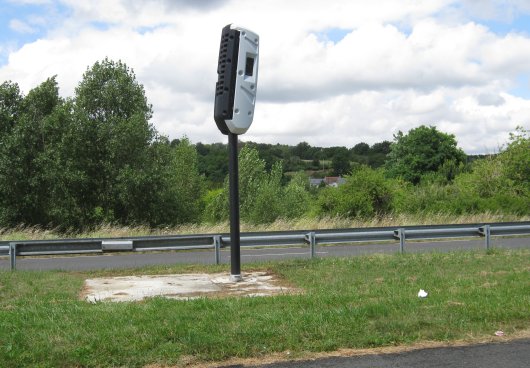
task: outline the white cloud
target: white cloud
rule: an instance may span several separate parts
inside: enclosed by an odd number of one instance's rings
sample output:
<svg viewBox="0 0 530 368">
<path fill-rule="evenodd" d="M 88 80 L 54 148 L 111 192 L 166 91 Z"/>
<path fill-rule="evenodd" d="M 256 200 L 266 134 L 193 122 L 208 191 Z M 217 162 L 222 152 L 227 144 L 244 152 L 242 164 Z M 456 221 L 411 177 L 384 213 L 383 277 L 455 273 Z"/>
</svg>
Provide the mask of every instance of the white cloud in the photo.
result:
<svg viewBox="0 0 530 368">
<path fill-rule="evenodd" d="M 399 130 L 406 131 L 421 124 L 435 124 L 441 129 L 454 134 L 467 152 L 478 152 L 496 149 L 516 125 L 530 125 L 530 101 L 507 93 L 519 74 L 530 74 L 530 38 L 520 34 L 495 35 L 485 26 L 466 19 L 455 2 L 447 0 L 421 1 L 336 1 L 324 4 L 318 1 L 265 1 L 259 2 L 214 0 L 206 2 L 157 0 L 147 1 L 85 1 L 62 0 L 73 12 L 40 40 L 27 44 L 10 54 L 9 64 L 0 69 L 0 80 L 10 79 L 18 82 L 25 92 L 57 73 L 62 95 L 72 95 L 86 68 L 106 56 L 124 61 L 135 70 L 138 80 L 145 86 L 147 95 L 154 108 L 153 122 L 161 132 L 175 138 L 185 134 L 195 141 L 225 141 L 213 122 L 213 101 L 219 40 L 221 28 L 232 21 L 250 27 L 260 35 L 260 68 L 255 122 L 243 139 L 273 143 L 279 142 L 295 144 L 303 140 L 313 145 L 354 145 L 361 141 L 372 143 L 388 139 Z M 352 30 L 336 44 L 318 36 L 320 32 L 337 28 Z"/>
<path fill-rule="evenodd" d="M 497 20 L 507 22 L 511 21 L 517 14 L 524 13 L 530 13 L 530 3 L 526 0 L 463 0 L 462 3 L 463 8 L 470 14 L 477 17 L 490 20 Z"/>
<path fill-rule="evenodd" d="M 9 23 L 9 28 L 14 31 L 19 33 L 26 34 L 31 34 L 36 32 L 37 30 L 33 27 L 29 25 L 29 24 L 18 19 L 11 19 Z"/>
</svg>

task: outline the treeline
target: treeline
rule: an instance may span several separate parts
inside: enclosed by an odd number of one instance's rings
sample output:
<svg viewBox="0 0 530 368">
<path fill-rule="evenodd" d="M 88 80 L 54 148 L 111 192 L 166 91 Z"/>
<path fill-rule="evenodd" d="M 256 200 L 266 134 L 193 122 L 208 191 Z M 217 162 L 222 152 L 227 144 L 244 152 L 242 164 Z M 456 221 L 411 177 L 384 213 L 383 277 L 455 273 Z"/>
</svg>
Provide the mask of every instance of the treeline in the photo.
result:
<svg viewBox="0 0 530 368">
<path fill-rule="evenodd" d="M 270 144 L 250 142 L 240 142 L 240 148 L 244 146 L 255 149 L 264 161 L 265 169 L 270 170 L 275 163 L 282 162 L 282 169 L 284 173 L 292 173 L 304 171 L 314 177 L 335 176 L 347 174 L 350 170 L 352 164 L 366 165 L 373 168 L 377 168 L 383 166 L 390 151 L 391 142 L 383 141 L 371 145 L 361 142 L 349 149 L 343 146 L 325 147 L 310 146 L 306 141 L 293 146 L 281 144 Z M 228 172 L 227 153 L 227 145 L 221 143 L 205 144 L 198 142 L 196 146 L 199 157 L 199 172 L 204 175 L 213 186 L 217 186 L 222 183 Z M 171 142 L 174 144 L 179 143 L 178 139 Z"/>
<path fill-rule="evenodd" d="M 102 223 L 145 224 L 156 226 L 198 221 L 202 214 L 202 202 L 204 179 L 199 175 L 196 148 L 184 139 L 173 147 L 166 137 L 160 136 L 151 123 L 152 107 L 147 101 L 142 85 L 137 82 L 134 72 L 122 63 L 106 59 L 95 64 L 85 72 L 73 98 L 64 99 L 59 96 L 56 77 L 50 78 L 23 97 L 16 83 L 3 82 L 0 89 L 0 227 L 9 227 L 24 224 L 75 230 Z"/>
<path fill-rule="evenodd" d="M 64 99 L 59 96 L 56 77 L 50 78 L 24 96 L 16 83 L 4 82 L 0 87 L 0 229 L 24 224 L 58 228 L 64 231 L 78 231 L 104 223 L 127 225 L 171 226 L 176 224 L 225 221 L 228 216 L 227 148 L 225 144 L 193 144 L 186 138 L 171 141 L 158 133 L 151 123 L 152 109 L 133 71 L 124 64 L 106 59 L 88 68 L 78 85 L 72 98 Z M 243 143 L 240 150 L 240 196 L 242 220 L 252 223 L 267 223 L 281 218 L 290 219 L 305 217 L 370 217 L 398 213 L 426 213 L 466 214 L 490 212 L 525 215 L 530 214 L 530 134 L 519 127 L 497 155 L 469 159 L 458 146 L 455 136 L 438 131 L 435 127 L 423 125 L 406 133 L 398 132 L 392 142 L 385 141 L 371 145 L 360 143 L 349 149 L 342 147 L 320 148 L 302 142 L 295 146 Z M 347 182 L 337 188 L 309 186 L 309 176 L 343 175 Z"/>
<path fill-rule="evenodd" d="M 421 126 L 404 134 L 400 132 L 396 135 L 385 165 L 376 169 L 364 165 L 352 164 L 344 185 L 338 187 L 310 188 L 305 173 L 300 172 L 286 185 L 281 184 L 281 162 L 277 163 L 267 172 L 264 159 L 259 158 L 257 149 L 245 146 L 240 153 L 241 181 L 241 218 L 252 223 L 267 223 L 279 218 L 320 217 L 369 218 L 396 213 L 423 214 L 474 214 L 488 212 L 524 215 L 530 214 L 530 133 L 521 128 L 512 134 L 509 142 L 499 154 L 468 162 L 464 153 L 458 147 L 454 136 L 440 132 L 434 127 Z M 227 210 L 228 187 L 226 182 L 222 189 L 210 192 L 205 211 L 206 220 L 213 222 L 227 219 Z"/>
</svg>

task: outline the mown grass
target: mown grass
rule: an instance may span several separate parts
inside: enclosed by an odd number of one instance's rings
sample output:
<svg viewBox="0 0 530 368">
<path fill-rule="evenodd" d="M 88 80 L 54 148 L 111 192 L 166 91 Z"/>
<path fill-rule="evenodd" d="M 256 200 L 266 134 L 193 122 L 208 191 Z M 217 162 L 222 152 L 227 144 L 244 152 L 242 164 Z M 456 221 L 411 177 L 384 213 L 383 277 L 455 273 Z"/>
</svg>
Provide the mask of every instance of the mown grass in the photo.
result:
<svg viewBox="0 0 530 368">
<path fill-rule="evenodd" d="M 90 304 L 78 299 L 85 278 L 101 276 L 132 274 L 159 274 L 225 270 L 226 266 L 163 266 L 130 270 L 86 272 L 0 272 L 0 367 L 36 366 L 43 367 L 107 367 L 116 366 L 139 367 L 149 364 L 178 365 L 191 361 L 223 360 L 232 357 L 258 357 L 276 352 L 290 351 L 294 355 L 307 351 L 331 351 L 340 348 L 360 348 L 404 344 L 429 340 L 473 339 L 491 335 L 500 328 L 508 335 L 530 328 L 530 250 L 514 251 L 495 250 L 490 252 L 471 252 L 365 256 L 352 258 L 303 260 L 244 266 L 244 270 L 265 269 L 278 275 L 291 285 L 305 290 L 304 294 L 251 298 L 200 299 L 189 301 L 179 301 L 156 298 L 137 303 L 104 303 Z M 430 293 L 426 299 L 419 299 L 416 294 L 421 287 Z"/>
<path fill-rule="evenodd" d="M 368 219 L 355 219 L 335 217 L 316 218 L 306 217 L 291 220 L 279 219 L 269 224 L 258 224 L 242 223 L 240 228 L 243 232 L 296 230 L 350 228 L 419 225 L 454 224 L 498 222 L 523 221 L 530 221 L 530 216 L 521 216 L 499 213 L 491 213 L 487 212 L 482 214 L 464 215 L 457 216 L 443 213 L 436 213 L 398 214 L 381 216 Z M 101 238 L 155 235 L 198 234 L 211 233 L 229 233 L 229 222 L 222 222 L 215 224 L 187 224 L 173 227 L 159 228 L 152 228 L 145 226 L 122 226 L 103 224 L 92 230 L 82 231 L 61 232 L 53 229 L 44 229 L 40 227 L 20 226 L 13 228 L 0 228 L 0 240 L 33 240 L 52 239 L 69 237 L 78 238 Z"/>
</svg>

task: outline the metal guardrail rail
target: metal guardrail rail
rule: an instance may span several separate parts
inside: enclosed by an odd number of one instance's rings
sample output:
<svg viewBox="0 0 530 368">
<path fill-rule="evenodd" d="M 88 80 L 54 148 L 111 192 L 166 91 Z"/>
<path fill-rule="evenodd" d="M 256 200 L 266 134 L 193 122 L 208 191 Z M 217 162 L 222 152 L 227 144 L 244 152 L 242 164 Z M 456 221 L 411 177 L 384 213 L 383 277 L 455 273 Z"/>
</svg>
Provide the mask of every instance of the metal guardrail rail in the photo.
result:
<svg viewBox="0 0 530 368">
<path fill-rule="evenodd" d="M 242 247 L 309 246 L 309 257 L 316 257 L 316 248 L 318 244 L 327 244 L 348 243 L 372 241 L 399 241 L 399 251 L 403 254 L 406 240 L 448 239 L 453 238 L 484 237 L 485 241 L 485 248 L 489 250 L 491 236 L 530 235 L 530 222 L 513 222 L 509 223 L 498 223 L 416 226 L 359 228 L 351 229 L 304 230 L 271 232 L 241 233 L 240 243 Z M 10 266 L 12 270 L 16 269 L 16 256 L 64 255 L 69 254 L 101 254 L 111 252 L 135 252 L 158 251 L 204 249 L 215 249 L 215 263 L 220 264 L 220 248 L 230 246 L 230 238 L 228 234 L 202 234 L 198 235 L 159 236 L 120 238 L 106 238 L 21 241 L 0 241 L 0 256 L 8 256 L 10 260 Z"/>
</svg>

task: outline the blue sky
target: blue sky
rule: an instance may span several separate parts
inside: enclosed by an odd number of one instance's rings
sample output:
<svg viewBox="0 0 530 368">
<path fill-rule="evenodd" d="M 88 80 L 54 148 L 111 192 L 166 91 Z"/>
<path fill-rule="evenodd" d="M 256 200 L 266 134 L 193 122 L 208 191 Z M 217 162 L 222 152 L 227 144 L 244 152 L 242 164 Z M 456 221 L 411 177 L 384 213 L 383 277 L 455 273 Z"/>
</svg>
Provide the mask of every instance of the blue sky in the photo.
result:
<svg viewBox="0 0 530 368">
<path fill-rule="evenodd" d="M 523 33 L 530 36 L 530 14 L 517 14 L 514 19 L 509 20 L 477 20 L 486 26 L 493 32 L 501 36 L 506 34 L 515 32 L 518 33 Z"/>
<path fill-rule="evenodd" d="M 0 65 L 5 64 L 10 51 L 16 50 L 25 45 L 45 36 L 50 28 L 57 21 L 59 21 L 68 14 L 68 9 L 59 3 L 49 4 L 42 4 L 22 3 L 0 0 L 0 44 L 2 48 L 0 55 Z"/>
<path fill-rule="evenodd" d="M 258 99 L 254 124 L 243 139 L 259 142 L 295 144 L 302 141 L 321 146 L 352 146 L 362 141 L 372 144 L 392 137 L 398 130 L 407 131 L 421 124 L 435 125 L 443 131 L 455 134 L 460 145 L 470 154 L 496 151 L 518 124 L 530 129 L 530 0 L 381 0 L 368 2 L 363 0 L 331 0 L 324 5 L 321 0 L 265 0 L 258 2 L 243 0 L 86 0 L 0 0 L 0 81 L 13 80 L 26 93 L 50 76 L 56 75 L 62 96 L 71 96 L 87 67 L 106 57 L 122 60 L 134 69 L 154 109 L 153 123 L 161 133 L 175 139 L 186 134 L 192 141 L 215 142 L 225 139 L 212 126 L 212 104 L 219 36 L 222 27 L 232 22 L 248 27 L 259 34 L 261 42 Z"/>
<path fill-rule="evenodd" d="M 485 26 L 494 33 L 500 36 L 505 36 L 509 34 L 521 34 L 530 37 L 530 14 L 524 13 L 516 13 L 512 15 L 514 16 L 507 19 L 489 20 L 477 19 L 476 21 Z M 530 99 L 530 73 L 523 73 L 518 75 L 514 81 L 513 85 L 509 90 L 509 92 L 515 95 L 526 99 Z"/>
</svg>

